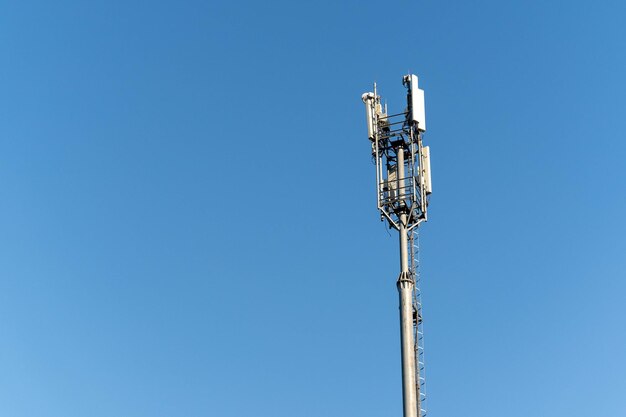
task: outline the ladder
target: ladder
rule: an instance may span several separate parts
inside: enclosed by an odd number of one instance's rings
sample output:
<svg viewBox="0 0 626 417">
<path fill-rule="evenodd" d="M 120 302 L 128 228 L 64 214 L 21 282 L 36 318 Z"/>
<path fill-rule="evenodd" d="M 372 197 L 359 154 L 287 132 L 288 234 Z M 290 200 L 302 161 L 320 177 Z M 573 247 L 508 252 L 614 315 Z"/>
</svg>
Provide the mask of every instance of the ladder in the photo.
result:
<svg viewBox="0 0 626 417">
<path fill-rule="evenodd" d="M 416 228 L 409 233 L 410 257 L 410 269 L 414 282 L 413 305 L 414 317 L 413 321 L 414 329 L 416 377 L 416 388 L 418 396 L 418 417 L 426 417 L 427 413 L 426 405 L 425 384 L 425 367 L 424 344 L 424 337 L 421 294 L 421 278 L 419 268 L 419 236 L 418 229 Z"/>
</svg>

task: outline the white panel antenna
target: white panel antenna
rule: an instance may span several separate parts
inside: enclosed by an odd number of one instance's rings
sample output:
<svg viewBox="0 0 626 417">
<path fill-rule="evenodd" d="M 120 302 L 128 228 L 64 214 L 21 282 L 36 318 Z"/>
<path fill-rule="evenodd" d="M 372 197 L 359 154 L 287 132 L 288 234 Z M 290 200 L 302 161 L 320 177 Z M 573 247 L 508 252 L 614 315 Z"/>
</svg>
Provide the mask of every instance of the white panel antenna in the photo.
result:
<svg viewBox="0 0 626 417">
<path fill-rule="evenodd" d="M 374 120 L 375 104 L 375 97 L 374 93 L 369 92 L 362 95 L 362 100 L 365 105 L 366 109 L 366 117 L 368 132 L 368 138 L 372 139 L 374 138 L 375 128 L 376 128 Z"/>
<path fill-rule="evenodd" d="M 430 155 L 429 146 L 425 146 L 421 149 L 423 150 L 422 155 L 422 170 L 423 182 L 424 190 L 427 195 L 432 193 L 431 169 L 430 166 Z"/>
<path fill-rule="evenodd" d="M 405 82 L 408 80 L 410 111 L 410 120 L 418 125 L 418 129 L 423 132 L 426 131 L 425 110 L 425 102 L 424 91 L 418 87 L 418 77 L 415 75 L 409 75 L 405 77 Z"/>
</svg>

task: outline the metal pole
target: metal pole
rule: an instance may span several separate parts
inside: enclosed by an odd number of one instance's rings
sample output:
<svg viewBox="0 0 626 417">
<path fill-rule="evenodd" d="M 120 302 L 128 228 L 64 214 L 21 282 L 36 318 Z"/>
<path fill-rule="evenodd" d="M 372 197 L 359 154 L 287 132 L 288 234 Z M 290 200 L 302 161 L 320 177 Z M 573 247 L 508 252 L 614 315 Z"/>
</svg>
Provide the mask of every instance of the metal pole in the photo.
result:
<svg viewBox="0 0 626 417">
<path fill-rule="evenodd" d="M 401 271 L 397 283 L 399 295 L 401 331 L 402 382 L 403 400 L 403 417 L 418 417 L 414 337 L 413 330 L 413 298 L 414 283 L 409 268 L 408 244 L 407 213 L 403 211 L 399 217 L 400 263 Z M 400 145 L 397 151 L 398 194 L 400 198 L 400 205 L 404 205 L 404 199 L 401 197 L 404 193 L 406 183 L 404 161 L 404 149 Z"/>
</svg>

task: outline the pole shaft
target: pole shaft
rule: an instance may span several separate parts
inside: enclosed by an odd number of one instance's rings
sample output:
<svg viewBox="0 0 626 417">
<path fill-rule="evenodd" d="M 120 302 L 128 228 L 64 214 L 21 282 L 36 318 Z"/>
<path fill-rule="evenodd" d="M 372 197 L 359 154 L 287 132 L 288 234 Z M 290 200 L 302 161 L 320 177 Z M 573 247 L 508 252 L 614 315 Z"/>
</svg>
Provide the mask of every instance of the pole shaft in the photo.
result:
<svg viewBox="0 0 626 417">
<path fill-rule="evenodd" d="M 397 285 L 399 294 L 401 334 L 402 387 L 403 397 L 403 417 L 418 417 L 418 399 L 416 381 L 415 352 L 413 320 L 413 298 L 414 282 L 409 268 L 407 218 L 407 214 L 403 212 L 399 215 L 400 225 L 399 232 L 400 254 L 400 264 L 401 270 Z M 404 148 L 399 147 L 397 154 L 398 195 L 400 199 L 400 206 L 404 205 L 401 197 L 405 192 Z"/>
</svg>

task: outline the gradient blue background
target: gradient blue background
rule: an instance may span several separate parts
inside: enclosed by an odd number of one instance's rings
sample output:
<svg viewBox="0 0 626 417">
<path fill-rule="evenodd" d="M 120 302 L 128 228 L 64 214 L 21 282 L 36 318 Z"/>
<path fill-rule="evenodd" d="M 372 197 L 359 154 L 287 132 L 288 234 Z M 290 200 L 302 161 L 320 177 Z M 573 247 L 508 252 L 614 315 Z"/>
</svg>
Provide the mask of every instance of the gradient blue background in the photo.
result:
<svg viewBox="0 0 626 417">
<path fill-rule="evenodd" d="M 434 185 L 429 221 L 422 229 L 428 408 L 430 417 L 626 416 L 626 138 L 624 134 L 626 83 L 626 6 L 623 1 L 411 1 L 224 2 L 40 1 L 4 2 L 0 21 L 0 416 L 55 416 L 376 417 L 401 415 L 396 277 L 398 268 L 396 236 L 378 222 L 361 96 L 376 80 L 392 111 L 403 107 L 402 74 L 416 72 L 425 91 Z"/>
</svg>

